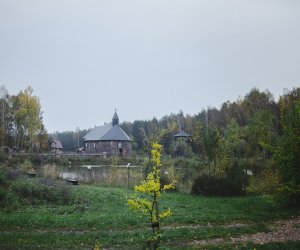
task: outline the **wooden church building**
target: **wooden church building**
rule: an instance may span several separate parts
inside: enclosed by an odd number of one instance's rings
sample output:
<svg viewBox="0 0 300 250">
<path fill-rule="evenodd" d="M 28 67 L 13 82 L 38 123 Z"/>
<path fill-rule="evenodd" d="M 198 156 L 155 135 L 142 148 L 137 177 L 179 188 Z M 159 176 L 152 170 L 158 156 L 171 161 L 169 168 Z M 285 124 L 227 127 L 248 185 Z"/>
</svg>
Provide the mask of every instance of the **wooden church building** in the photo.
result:
<svg viewBox="0 0 300 250">
<path fill-rule="evenodd" d="M 112 119 L 112 123 L 101 126 L 96 127 L 90 131 L 83 137 L 85 144 L 85 152 L 88 154 L 101 154 L 109 156 L 122 156 L 126 157 L 131 156 L 132 152 L 132 141 L 130 137 L 125 133 L 119 125 L 119 118 L 115 110 L 115 112 Z"/>
</svg>

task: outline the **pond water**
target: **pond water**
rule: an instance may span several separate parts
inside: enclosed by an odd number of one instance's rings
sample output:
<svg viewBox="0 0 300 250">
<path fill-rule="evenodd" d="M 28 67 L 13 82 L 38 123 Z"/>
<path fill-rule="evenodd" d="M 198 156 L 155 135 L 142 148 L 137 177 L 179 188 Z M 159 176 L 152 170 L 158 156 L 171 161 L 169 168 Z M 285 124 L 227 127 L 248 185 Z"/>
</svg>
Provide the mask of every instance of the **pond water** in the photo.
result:
<svg viewBox="0 0 300 250">
<path fill-rule="evenodd" d="M 107 165 L 83 165 L 79 166 L 75 166 L 61 167 L 59 171 L 59 177 L 63 179 L 75 179 L 81 182 L 89 182 L 100 183 L 105 185 L 114 186 L 131 186 L 138 185 L 139 181 L 143 179 L 145 175 L 144 171 L 144 167 L 140 166 L 131 166 L 127 167 L 126 165 L 119 165 L 115 166 Z"/>
</svg>

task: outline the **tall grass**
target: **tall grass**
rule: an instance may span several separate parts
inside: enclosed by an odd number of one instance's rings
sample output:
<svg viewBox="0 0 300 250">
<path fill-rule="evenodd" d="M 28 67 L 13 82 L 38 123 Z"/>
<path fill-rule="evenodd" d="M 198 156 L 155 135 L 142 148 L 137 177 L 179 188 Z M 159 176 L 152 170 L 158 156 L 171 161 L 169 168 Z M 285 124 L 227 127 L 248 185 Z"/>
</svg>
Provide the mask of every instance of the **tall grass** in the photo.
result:
<svg viewBox="0 0 300 250">
<path fill-rule="evenodd" d="M 59 178 L 60 174 L 60 171 L 57 165 L 55 164 L 47 164 L 42 167 L 42 172 L 44 177 L 48 177 L 56 179 Z"/>
</svg>

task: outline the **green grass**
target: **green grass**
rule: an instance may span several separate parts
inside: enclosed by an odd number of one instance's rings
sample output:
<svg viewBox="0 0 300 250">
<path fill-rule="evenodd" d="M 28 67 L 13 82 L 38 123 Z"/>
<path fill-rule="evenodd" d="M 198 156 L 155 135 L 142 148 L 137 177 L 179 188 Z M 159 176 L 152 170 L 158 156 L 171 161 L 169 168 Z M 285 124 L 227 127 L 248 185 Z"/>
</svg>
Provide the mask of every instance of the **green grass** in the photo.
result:
<svg viewBox="0 0 300 250">
<path fill-rule="evenodd" d="M 73 205 L 23 205 L 13 212 L 6 212 L 0 209 L 0 249 L 34 249 L 38 248 L 45 249 L 91 249 L 97 240 L 102 248 L 141 249 L 147 239 L 151 234 L 148 224 L 137 214 L 127 209 L 126 198 L 134 193 L 130 190 L 81 185 L 72 187 L 76 195 L 77 203 Z M 225 238 L 268 230 L 265 225 L 274 220 L 286 218 L 297 213 L 291 210 L 284 211 L 275 207 L 272 202 L 265 197 L 215 198 L 207 198 L 176 193 L 162 194 L 160 205 L 161 209 L 170 207 L 174 214 L 162 222 L 162 249 L 186 249 L 190 241 L 217 238 Z M 226 227 L 227 224 L 240 223 L 234 227 Z"/>
</svg>

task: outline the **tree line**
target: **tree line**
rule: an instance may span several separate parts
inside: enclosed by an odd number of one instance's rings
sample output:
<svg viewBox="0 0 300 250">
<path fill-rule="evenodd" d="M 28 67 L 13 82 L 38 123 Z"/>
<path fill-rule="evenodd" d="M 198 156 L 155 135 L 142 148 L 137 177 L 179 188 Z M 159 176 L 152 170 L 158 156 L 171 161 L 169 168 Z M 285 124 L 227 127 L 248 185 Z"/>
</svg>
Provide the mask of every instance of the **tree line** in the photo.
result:
<svg viewBox="0 0 300 250">
<path fill-rule="evenodd" d="M 195 115 L 186 115 L 181 111 L 177 114 L 166 115 L 160 119 L 154 118 L 150 120 L 136 120 L 132 122 L 124 122 L 120 124 L 122 128 L 133 140 L 133 150 L 138 154 L 147 154 L 150 145 L 155 141 L 163 145 L 165 154 L 172 154 L 174 148 L 173 144 L 174 140 L 173 136 L 181 129 L 191 135 L 190 144 L 190 152 L 188 152 L 212 162 L 216 161 L 216 155 L 220 150 L 216 149 L 221 145 L 225 146 L 226 143 L 233 147 L 239 148 L 241 154 L 258 157 L 265 159 L 270 157 L 270 153 L 261 145 L 266 144 L 273 145 L 282 133 L 280 102 L 275 100 L 272 94 L 267 91 L 262 92 L 255 88 L 241 98 L 233 102 L 228 101 L 223 103 L 220 109 L 213 107 L 204 109 Z M 84 146 L 84 142 L 82 138 L 90 129 L 79 130 L 78 127 L 76 131 L 70 131 L 58 132 L 49 135 L 61 140 L 66 150 L 71 151 Z M 292 96 L 297 99 L 299 88 L 285 93 L 282 97 L 285 100 Z M 229 143 L 232 139 L 234 144 Z"/>
</svg>

